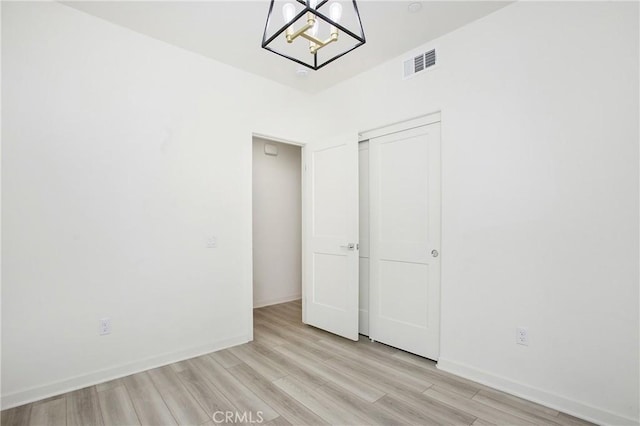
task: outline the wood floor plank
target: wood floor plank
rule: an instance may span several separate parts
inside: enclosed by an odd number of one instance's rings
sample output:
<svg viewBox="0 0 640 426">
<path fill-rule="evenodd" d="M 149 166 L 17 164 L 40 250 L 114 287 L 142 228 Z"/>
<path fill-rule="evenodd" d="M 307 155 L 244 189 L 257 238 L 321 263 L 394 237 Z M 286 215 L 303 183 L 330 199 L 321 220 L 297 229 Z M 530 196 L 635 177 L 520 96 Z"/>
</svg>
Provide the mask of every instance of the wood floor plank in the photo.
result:
<svg viewBox="0 0 640 426">
<path fill-rule="evenodd" d="M 280 319 L 288 321 L 291 324 L 302 324 L 302 315 L 301 311 L 297 311 L 297 312 L 285 310 L 284 309 L 279 311 L 277 310 L 273 313 L 269 313 Z"/>
<path fill-rule="evenodd" d="M 484 394 L 478 393 L 472 399 L 485 405 L 508 413 L 531 422 L 535 424 L 562 425 L 557 419 L 557 417 L 548 415 L 541 411 L 536 412 L 530 409 L 524 411 L 515 407 L 505 399 L 500 399 L 500 400 L 488 397 Z"/>
<path fill-rule="evenodd" d="M 376 425 L 390 425 L 397 424 L 397 417 L 387 411 L 382 409 L 374 404 L 368 403 L 349 392 L 332 383 L 327 383 L 316 390 L 317 394 L 332 402 L 335 406 L 342 407 L 347 410 L 350 410 L 353 414 L 365 419 L 365 424 Z"/>
<path fill-rule="evenodd" d="M 496 426 L 494 424 L 484 420 L 477 418 L 472 425 L 473 426 Z"/>
<path fill-rule="evenodd" d="M 435 362 L 403 351 L 399 351 L 391 356 L 401 361 L 401 364 L 393 364 L 397 366 L 404 365 L 406 369 L 408 363 L 424 371 L 432 382 L 440 387 L 456 392 L 468 398 L 472 398 L 479 390 L 491 390 L 487 386 L 465 379 L 461 377 L 457 377 L 438 369 Z"/>
<path fill-rule="evenodd" d="M 340 357 L 334 357 L 324 363 L 345 374 L 351 375 L 386 392 L 394 392 L 400 394 L 405 393 L 421 393 L 433 384 L 424 380 L 416 379 L 410 376 L 404 375 L 379 363 L 366 363 L 364 359 L 357 360 Z"/>
<path fill-rule="evenodd" d="M 366 424 L 366 419 L 358 416 L 351 410 L 340 405 L 336 405 L 333 401 L 324 397 L 308 387 L 296 379 L 287 377 L 274 381 L 275 385 L 296 400 L 308 408 L 320 417 L 330 424 L 353 425 L 362 425 Z"/>
<path fill-rule="evenodd" d="M 362 368 L 352 361 L 339 358 L 334 358 L 325 362 L 326 365 L 341 373 L 352 377 L 386 393 L 394 393 L 399 395 L 410 394 L 408 395 L 421 394 L 422 392 L 411 387 L 405 386 L 402 381 L 382 375 L 365 367 Z"/>
<path fill-rule="evenodd" d="M 276 317 L 273 321 L 274 324 L 281 325 L 287 329 L 294 330 L 302 334 L 311 339 L 325 339 L 334 335 L 318 328 L 299 322 L 286 322 L 280 318 Z"/>
<path fill-rule="evenodd" d="M 299 343 L 293 342 L 288 342 L 289 345 L 294 345 L 308 353 L 311 358 L 319 362 L 323 362 L 336 356 L 336 353 L 329 347 L 319 344 L 323 340 L 319 340 L 314 342 Z"/>
<path fill-rule="evenodd" d="M 273 357 L 263 355 L 255 349 L 261 346 L 259 343 L 249 343 L 249 344 L 237 346 L 231 349 L 232 354 L 255 370 L 270 381 L 273 381 L 288 375 L 284 368 L 281 368 Z M 270 351 L 268 348 L 264 350 Z"/>
<path fill-rule="evenodd" d="M 0 421 L 1 426 L 24 426 L 28 425 L 33 404 L 28 404 L 16 407 L 0 412 Z"/>
<path fill-rule="evenodd" d="M 277 412 L 265 402 L 258 397 L 239 381 L 227 370 L 208 356 L 203 356 L 188 361 L 197 371 L 205 377 L 220 390 L 231 403 L 241 412 L 250 412 L 257 413 L 258 411 L 262 412 L 265 423 L 280 416 Z"/>
<path fill-rule="evenodd" d="M 254 316 L 256 322 L 258 322 L 264 325 L 269 325 L 294 330 L 301 334 L 310 338 L 320 339 L 327 338 L 332 335 L 325 331 L 304 324 L 299 320 L 294 320 L 282 316 L 275 312 L 270 312 L 268 313 L 259 313 Z"/>
<path fill-rule="evenodd" d="M 405 395 L 399 396 L 389 394 L 379 400 L 376 404 L 380 404 L 389 410 L 395 413 L 411 413 L 412 417 L 410 423 L 414 423 L 420 419 L 428 423 L 456 425 L 471 425 L 476 419 L 476 417 L 456 408 L 446 405 L 438 401 L 423 395 L 413 397 Z"/>
<path fill-rule="evenodd" d="M 283 324 L 278 324 L 278 325 L 271 323 L 258 321 L 256 324 L 261 326 L 262 330 L 277 338 L 283 340 L 282 344 L 289 343 L 305 344 L 317 342 L 321 338 L 313 333 L 309 333 L 308 330 L 289 327 Z"/>
<path fill-rule="evenodd" d="M 280 305 L 273 305 L 268 307 L 268 314 L 271 315 L 276 316 L 289 322 L 302 322 L 302 318 L 301 311 L 297 311 L 297 312 L 287 308 L 284 304 Z"/>
<path fill-rule="evenodd" d="M 263 330 L 266 332 L 276 336 L 281 342 L 276 346 L 293 344 L 297 346 L 305 348 L 317 360 L 321 362 L 334 356 L 333 354 L 326 350 L 326 348 L 321 347 L 316 344 L 320 339 L 315 336 L 304 336 L 297 330 L 293 328 L 289 328 L 282 326 L 274 326 L 270 324 L 265 324 Z"/>
<path fill-rule="evenodd" d="M 209 354 L 212 358 L 224 367 L 229 368 L 242 363 L 242 361 L 235 356 L 228 348 L 223 350 L 217 351 Z"/>
<path fill-rule="evenodd" d="M 128 425 L 140 425 L 138 418 L 125 385 L 113 387 L 98 392 L 98 396 L 102 415 L 105 425 L 113 426 Z"/>
<path fill-rule="evenodd" d="M 33 405 L 30 416 L 29 423 L 30 425 L 45 426 L 58 426 L 66 424 L 66 399 L 64 396 L 42 403 L 37 403 Z"/>
<path fill-rule="evenodd" d="M 283 354 L 293 362 L 297 363 L 300 368 L 303 368 L 314 373 L 318 376 L 324 378 L 324 382 L 331 382 L 350 392 L 368 402 L 374 402 L 385 394 L 385 392 L 352 376 L 344 374 L 322 363 L 314 362 L 309 360 L 304 351 L 294 345 L 285 345 L 274 348 L 275 350 Z"/>
<path fill-rule="evenodd" d="M 424 370 L 418 374 L 418 370 L 413 370 L 416 375 L 427 380 L 440 388 L 449 390 L 467 398 L 472 398 L 479 390 L 485 387 L 470 381 L 455 377 L 449 374 L 436 369 L 430 369 L 428 368 L 422 369 L 418 367 L 419 370 Z M 409 369 L 401 368 L 399 364 L 394 362 L 393 364 L 394 368 L 400 368 L 404 371 L 410 371 Z"/>
<path fill-rule="evenodd" d="M 497 390 L 487 388 L 479 391 L 476 396 L 490 398 L 504 403 L 510 406 L 514 409 L 520 410 L 534 414 L 543 414 L 553 418 L 558 416 L 560 414 L 557 410 L 543 406 Z"/>
<path fill-rule="evenodd" d="M 278 365 L 282 367 L 286 374 L 294 377 L 312 386 L 319 386 L 325 383 L 327 381 L 323 377 L 308 369 L 289 359 L 279 352 L 275 351 L 278 347 L 271 349 L 259 344 L 249 345 L 256 353 L 264 359 L 270 359 Z"/>
<path fill-rule="evenodd" d="M 66 397 L 67 401 L 67 426 L 100 426 L 104 425 L 101 413 L 97 390 L 95 386 L 86 388 L 68 393 Z"/>
<path fill-rule="evenodd" d="M 326 424 L 325 421 L 306 407 L 276 386 L 246 364 L 242 364 L 228 369 L 237 379 L 244 383 L 247 383 L 254 393 L 277 411 L 283 417 L 287 419 L 290 423 L 298 425 L 321 425 Z"/>
<path fill-rule="evenodd" d="M 219 412 L 235 411 L 236 408 L 219 389 L 193 368 L 186 362 L 182 362 L 181 371 L 177 374 L 184 386 L 193 397 L 201 406 L 211 419 L 214 413 Z"/>
<path fill-rule="evenodd" d="M 271 332 L 259 323 L 254 323 L 254 341 L 259 342 L 270 347 L 273 347 L 287 343 L 287 340 L 278 336 Z"/>
<path fill-rule="evenodd" d="M 426 391 L 424 394 L 429 397 L 476 417 L 498 425 L 533 425 L 534 423 L 513 415 L 488 406 L 473 400 L 468 399 L 448 390 L 434 386 Z"/>
<path fill-rule="evenodd" d="M 154 426 L 161 425 L 176 425 L 177 423 L 154 384 L 147 372 L 143 372 L 126 377 L 122 379 L 128 391 L 139 420 L 142 425 L 150 425 Z"/>
<path fill-rule="evenodd" d="M 417 369 L 412 371 L 398 367 L 394 360 L 390 360 L 384 357 L 356 349 L 356 344 L 349 344 L 345 342 L 336 342 L 323 340 L 317 343 L 320 346 L 325 346 L 334 352 L 335 355 L 347 360 L 358 363 L 360 365 L 397 378 L 403 380 L 407 386 L 415 387 L 416 390 L 422 389 L 423 390 L 432 385 L 426 373 Z"/>
<path fill-rule="evenodd" d="M 155 385 L 163 400 L 176 420 L 179 425 L 200 425 L 211 418 L 203 409 L 200 405 L 191 395 L 181 381 L 174 370 L 168 366 L 147 371 Z"/>
<path fill-rule="evenodd" d="M 423 412 L 405 403 L 400 399 L 387 395 L 382 398 L 374 404 L 386 410 L 396 416 L 397 422 L 400 424 L 420 425 L 429 426 L 436 426 L 440 424 L 427 416 L 425 416 Z"/>
<path fill-rule="evenodd" d="M 405 377 L 409 377 L 415 380 L 421 380 L 427 383 L 436 384 L 440 387 L 456 392 L 468 398 L 472 398 L 478 391 L 481 387 L 469 381 L 460 380 L 449 374 L 436 370 L 416 365 L 382 352 L 370 349 L 364 349 L 356 343 L 355 344 L 340 340 L 328 342 L 320 340 L 319 345 L 335 345 L 334 350 L 340 355 L 360 362 L 372 368 L 378 369 L 382 365 L 386 372 L 391 372 L 391 369 L 400 373 Z"/>
<path fill-rule="evenodd" d="M 271 312 L 277 312 L 281 314 L 291 316 L 291 320 L 302 321 L 302 317 L 296 315 L 301 314 L 301 309 L 293 306 L 291 303 L 283 303 L 279 304 L 271 305 L 264 308 L 268 309 Z"/>
<path fill-rule="evenodd" d="M 408 363 L 411 363 L 419 367 L 433 370 L 437 370 L 436 362 L 432 360 L 413 354 L 403 351 L 398 351 L 392 354 L 392 358 L 396 358 Z"/>
<path fill-rule="evenodd" d="M 284 417 L 281 416 L 277 418 L 266 423 L 265 424 L 265 425 L 272 426 L 291 426 L 292 424 L 287 421 Z"/>
<path fill-rule="evenodd" d="M 590 422 L 586 421 L 562 412 L 558 414 L 558 421 L 564 425 L 571 426 L 593 426 L 594 424 Z"/>
<path fill-rule="evenodd" d="M 292 342 L 287 343 L 274 349 L 277 351 L 279 347 L 294 348 L 302 353 L 304 357 L 316 364 L 322 364 L 326 361 L 336 356 L 326 348 L 320 347 L 312 343 L 304 343 L 304 344 Z"/>
</svg>

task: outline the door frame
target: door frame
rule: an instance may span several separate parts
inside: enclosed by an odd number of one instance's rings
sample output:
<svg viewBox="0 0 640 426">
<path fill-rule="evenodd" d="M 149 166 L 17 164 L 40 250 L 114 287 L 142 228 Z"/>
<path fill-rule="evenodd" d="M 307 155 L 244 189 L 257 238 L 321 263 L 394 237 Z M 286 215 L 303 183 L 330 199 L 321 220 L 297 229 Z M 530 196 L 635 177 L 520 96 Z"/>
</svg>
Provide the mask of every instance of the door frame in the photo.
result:
<svg viewBox="0 0 640 426">
<path fill-rule="evenodd" d="M 248 192 L 249 217 L 248 220 L 248 233 L 246 237 L 248 250 L 245 260 L 246 267 L 245 286 L 245 292 L 244 299 L 248 307 L 247 312 L 249 328 L 247 332 L 247 341 L 253 341 L 254 338 L 253 333 L 254 329 L 253 318 L 253 218 L 253 143 L 255 138 L 296 146 L 301 148 L 301 192 L 302 200 L 301 211 L 302 227 L 301 231 L 302 235 L 302 242 L 305 242 L 306 232 L 304 220 L 305 210 L 304 200 L 305 190 L 305 178 L 304 167 L 305 149 L 306 143 L 258 132 L 252 131 L 249 138 L 248 150 L 249 154 L 249 164 L 247 173 L 249 177 Z M 301 243 L 302 257 L 302 271 L 301 290 L 304 316 L 305 284 L 304 280 L 305 272 L 305 256 Z"/>
</svg>

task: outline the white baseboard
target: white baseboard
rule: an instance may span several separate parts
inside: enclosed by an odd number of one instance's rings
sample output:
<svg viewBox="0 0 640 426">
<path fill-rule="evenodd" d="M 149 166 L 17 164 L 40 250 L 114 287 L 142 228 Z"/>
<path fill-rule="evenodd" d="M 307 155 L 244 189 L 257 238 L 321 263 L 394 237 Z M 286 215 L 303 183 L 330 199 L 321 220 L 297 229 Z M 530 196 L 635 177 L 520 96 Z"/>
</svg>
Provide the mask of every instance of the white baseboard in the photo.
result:
<svg viewBox="0 0 640 426">
<path fill-rule="evenodd" d="M 298 294 L 294 295 L 280 298 L 257 301 L 254 301 L 254 308 L 258 308 L 272 305 L 277 304 L 279 304 L 301 299 L 301 294 Z"/>
<path fill-rule="evenodd" d="M 80 375 L 72 378 L 2 395 L 1 400 L 2 410 L 22 405 L 50 397 L 101 383 L 144 371 L 206 354 L 230 347 L 245 343 L 251 340 L 249 335 L 242 335 L 202 346 L 164 354 Z"/>
<path fill-rule="evenodd" d="M 639 420 L 630 418 L 562 396 L 496 375 L 470 366 L 442 358 L 438 359 L 437 368 L 447 372 L 482 384 L 528 400 L 597 424 L 606 425 L 631 425 L 636 426 L 640 424 Z"/>
</svg>

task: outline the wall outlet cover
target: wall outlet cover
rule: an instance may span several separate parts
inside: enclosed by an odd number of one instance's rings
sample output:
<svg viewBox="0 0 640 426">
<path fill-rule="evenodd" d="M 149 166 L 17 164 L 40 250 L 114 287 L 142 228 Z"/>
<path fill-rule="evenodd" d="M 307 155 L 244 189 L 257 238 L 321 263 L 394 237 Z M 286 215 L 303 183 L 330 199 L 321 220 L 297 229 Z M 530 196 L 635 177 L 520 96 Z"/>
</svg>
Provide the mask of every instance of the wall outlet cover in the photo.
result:
<svg viewBox="0 0 640 426">
<path fill-rule="evenodd" d="M 528 330 L 526 328 L 522 327 L 518 327 L 516 330 L 516 343 L 521 345 L 528 346 L 529 344 Z"/>
<path fill-rule="evenodd" d="M 109 318 L 103 318 L 99 320 L 99 335 L 105 335 L 110 334 L 112 329 L 111 324 L 111 319 Z"/>
</svg>

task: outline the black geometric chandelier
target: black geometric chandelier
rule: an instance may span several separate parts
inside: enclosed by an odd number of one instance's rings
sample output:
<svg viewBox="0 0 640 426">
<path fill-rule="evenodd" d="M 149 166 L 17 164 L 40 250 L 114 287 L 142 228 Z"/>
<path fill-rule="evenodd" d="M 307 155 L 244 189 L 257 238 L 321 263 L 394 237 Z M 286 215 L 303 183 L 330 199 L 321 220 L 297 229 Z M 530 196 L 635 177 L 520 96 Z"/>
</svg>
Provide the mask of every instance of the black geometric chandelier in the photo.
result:
<svg viewBox="0 0 640 426">
<path fill-rule="evenodd" d="M 362 45 L 366 42 L 356 1 L 322 0 L 271 0 L 262 41 L 262 47 L 277 54 L 314 70 L 319 69 Z"/>
</svg>

